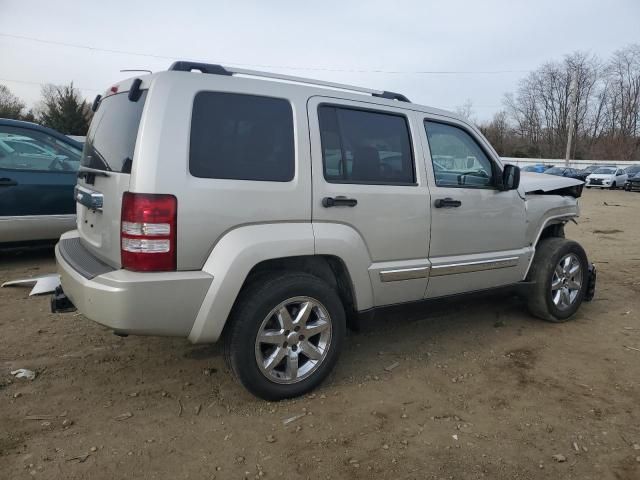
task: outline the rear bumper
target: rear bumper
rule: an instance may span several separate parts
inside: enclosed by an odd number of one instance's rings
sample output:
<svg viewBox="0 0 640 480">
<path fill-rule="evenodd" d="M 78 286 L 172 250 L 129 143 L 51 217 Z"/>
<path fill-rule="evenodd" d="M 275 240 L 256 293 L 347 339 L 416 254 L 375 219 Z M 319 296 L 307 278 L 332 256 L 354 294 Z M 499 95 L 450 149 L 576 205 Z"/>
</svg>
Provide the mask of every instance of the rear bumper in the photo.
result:
<svg viewBox="0 0 640 480">
<path fill-rule="evenodd" d="M 88 278 L 68 261 L 69 253 L 61 254 L 61 242 L 74 239 L 79 236 L 76 230 L 63 235 L 55 248 L 56 260 L 64 293 L 80 312 L 90 319 L 119 333 L 128 334 L 188 337 L 206 293 L 213 279 L 211 275 L 201 271 L 145 273 L 117 269 Z"/>
</svg>

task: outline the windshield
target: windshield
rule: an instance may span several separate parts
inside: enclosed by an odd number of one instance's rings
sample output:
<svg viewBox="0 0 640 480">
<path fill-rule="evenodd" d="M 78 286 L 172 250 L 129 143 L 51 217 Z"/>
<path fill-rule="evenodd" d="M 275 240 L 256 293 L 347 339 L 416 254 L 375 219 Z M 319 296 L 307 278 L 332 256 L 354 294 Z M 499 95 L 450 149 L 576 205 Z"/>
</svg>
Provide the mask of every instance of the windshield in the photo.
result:
<svg viewBox="0 0 640 480">
<path fill-rule="evenodd" d="M 597 174 L 614 174 L 616 169 L 614 168 L 602 167 L 597 169 L 592 173 Z"/>
<path fill-rule="evenodd" d="M 91 168 L 129 173 L 133 158 L 136 140 L 147 91 L 145 89 L 137 102 L 128 100 L 128 91 L 108 96 L 102 99 L 92 121 L 87 136 L 81 165 Z"/>
<path fill-rule="evenodd" d="M 544 173 L 556 175 L 562 175 L 564 172 L 564 168 L 554 167 L 553 168 L 547 169 Z"/>
<path fill-rule="evenodd" d="M 522 171 L 531 172 L 536 172 L 538 169 L 538 167 L 530 165 L 522 168 Z"/>
<path fill-rule="evenodd" d="M 635 166 L 631 166 L 626 169 L 626 173 L 629 175 L 634 175 L 640 172 L 640 165 L 633 165 Z"/>
</svg>

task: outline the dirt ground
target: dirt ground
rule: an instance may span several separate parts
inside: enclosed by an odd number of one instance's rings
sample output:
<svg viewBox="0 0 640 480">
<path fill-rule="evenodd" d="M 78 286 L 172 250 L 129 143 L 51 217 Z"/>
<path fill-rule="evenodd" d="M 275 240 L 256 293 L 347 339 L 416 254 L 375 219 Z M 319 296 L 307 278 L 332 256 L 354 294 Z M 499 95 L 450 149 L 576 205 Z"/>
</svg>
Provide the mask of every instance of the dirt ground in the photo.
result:
<svg viewBox="0 0 640 480">
<path fill-rule="evenodd" d="M 52 315 L 46 297 L 28 297 L 28 288 L 0 289 L 0 478 L 139 479 L 346 478 L 423 479 L 640 479 L 640 194 L 587 190 L 582 200 L 583 213 L 578 225 L 568 225 L 567 236 L 579 240 L 598 267 L 599 283 L 595 301 L 583 305 L 573 321 L 554 325 L 530 318 L 517 298 L 502 294 L 392 309 L 376 316 L 357 333 L 350 333 L 335 373 L 312 396 L 272 404 L 254 398 L 234 381 L 223 363 L 220 346 L 195 346 L 182 339 L 130 337 L 122 339 L 78 314 Z M 0 254 L 0 281 L 55 271 L 51 248 Z M 38 371 L 36 380 L 13 379 L 9 371 L 24 367 Z"/>
</svg>

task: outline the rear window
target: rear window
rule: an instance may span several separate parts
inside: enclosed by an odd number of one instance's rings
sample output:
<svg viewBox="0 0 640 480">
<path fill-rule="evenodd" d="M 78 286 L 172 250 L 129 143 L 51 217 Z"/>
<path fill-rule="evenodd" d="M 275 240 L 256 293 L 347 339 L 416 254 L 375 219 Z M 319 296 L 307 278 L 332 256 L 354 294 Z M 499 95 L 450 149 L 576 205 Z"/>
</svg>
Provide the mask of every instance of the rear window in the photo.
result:
<svg viewBox="0 0 640 480">
<path fill-rule="evenodd" d="M 293 115 L 291 106 L 287 100 L 259 96 L 217 92 L 200 92 L 195 96 L 192 117 L 189 162 L 190 173 L 196 177 L 222 179 L 286 182 L 293 179 L 295 170 Z"/>
<path fill-rule="evenodd" d="M 87 136 L 81 165 L 91 168 L 126 173 L 130 173 L 133 158 L 137 135 L 147 92 L 145 89 L 136 103 L 128 99 L 128 92 L 108 96 L 103 98 L 93 118 Z"/>
</svg>

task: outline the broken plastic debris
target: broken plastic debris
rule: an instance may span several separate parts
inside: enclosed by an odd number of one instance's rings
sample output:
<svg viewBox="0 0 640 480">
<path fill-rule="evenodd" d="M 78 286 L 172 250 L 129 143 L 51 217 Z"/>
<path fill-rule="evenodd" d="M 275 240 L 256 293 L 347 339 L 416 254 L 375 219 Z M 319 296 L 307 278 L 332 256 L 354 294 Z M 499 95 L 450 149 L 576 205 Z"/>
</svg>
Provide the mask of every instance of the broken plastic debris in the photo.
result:
<svg viewBox="0 0 640 480">
<path fill-rule="evenodd" d="M 19 369 L 17 370 L 11 371 L 11 375 L 13 375 L 17 378 L 24 378 L 30 380 L 34 380 L 36 376 L 36 372 L 26 369 Z"/>
<path fill-rule="evenodd" d="M 391 372 L 389 371 L 391 371 L 399 366 L 399 362 L 394 362 L 386 367 L 385 366 L 385 371 Z"/>
<path fill-rule="evenodd" d="M 130 412 L 126 412 L 124 413 L 119 415 L 113 418 L 115 419 L 113 420 L 120 421 L 126 420 L 132 417 L 134 415 Z"/>
<path fill-rule="evenodd" d="M 283 425 L 287 425 L 305 416 L 306 414 L 307 413 L 302 413 L 286 419 L 284 420 L 283 421 Z"/>
<path fill-rule="evenodd" d="M 55 291 L 56 287 L 60 285 L 60 276 L 57 274 L 48 274 L 35 277 L 10 281 L 3 283 L 0 287 L 21 286 L 29 286 L 34 285 L 34 286 L 29 295 L 30 296 L 51 293 Z"/>
</svg>

